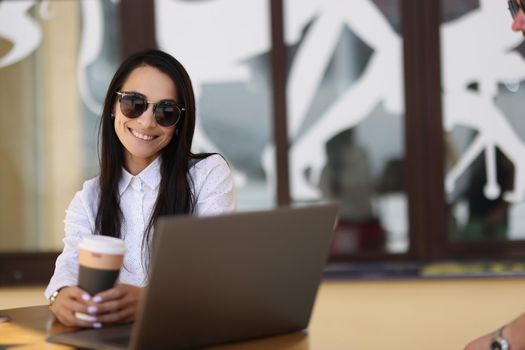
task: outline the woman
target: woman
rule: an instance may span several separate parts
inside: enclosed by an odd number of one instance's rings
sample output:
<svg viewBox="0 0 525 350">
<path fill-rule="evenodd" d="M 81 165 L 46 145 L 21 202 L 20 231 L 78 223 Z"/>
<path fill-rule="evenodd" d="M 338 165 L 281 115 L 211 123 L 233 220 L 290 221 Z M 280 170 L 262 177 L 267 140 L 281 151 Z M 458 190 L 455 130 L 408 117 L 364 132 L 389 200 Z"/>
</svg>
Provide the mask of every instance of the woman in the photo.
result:
<svg viewBox="0 0 525 350">
<path fill-rule="evenodd" d="M 190 78 L 181 64 L 171 56 L 159 50 L 146 50 L 130 56 L 121 64 L 111 82 L 106 95 L 100 128 L 101 136 L 101 171 L 99 176 L 84 183 L 83 189 L 75 195 L 66 213 L 64 248 L 56 263 L 55 271 L 45 292 L 52 311 L 61 322 L 68 326 L 101 327 L 103 323 L 134 321 L 143 288 L 147 282 L 149 254 L 155 221 L 160 215 L 173 214 L 214 215 L 234 211 L 235 203 L 232 174 L 224 159 L 220 155 L 192 154 L 190 150 L 195 126 L 195 101 Z M 92 297 L 77 286 L 78 264 L 78 244 L 84 235 L 99 234 L 125 239 L 127 249 L 117 286 Z M 74 313 L 90 314 L 90 318 L 78 319 Z"/>
<path fill-rule="evenodd" d="M 525 313 L 523 313 L 507 324 L 501 326 L 496 330 L 490 333 L 484 335 L 472 341 L 466 345 L 465 350 L 525 350 Z M 525 37 L 525 23 L 524 0 L 508 0 L 508 5 L 513 19 L 512 26 L 512 30 L 516 32 L 521 31 Z"/>
</svg>

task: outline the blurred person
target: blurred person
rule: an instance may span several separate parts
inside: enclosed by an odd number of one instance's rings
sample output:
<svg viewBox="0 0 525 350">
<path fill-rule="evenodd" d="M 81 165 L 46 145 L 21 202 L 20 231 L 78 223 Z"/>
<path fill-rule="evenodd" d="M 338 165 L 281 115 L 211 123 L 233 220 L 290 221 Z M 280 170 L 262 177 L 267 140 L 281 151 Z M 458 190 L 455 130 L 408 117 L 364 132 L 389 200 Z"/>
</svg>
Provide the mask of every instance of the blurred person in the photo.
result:
<svg viewBox="0 0 525 350">
<path fill-rule="evenodd" d="M 524 313 L 509 323 L 500 327 L 499 329 L 474 340 L 467 345 L 465 350 L 520 350 L 525 349 L 525 313 Z M 517 32 L 521 31 L 525 37 L 525 14 L 524 10 L 525 6 L 525 0 L 508 0 L 508 5 L 513 19 L 512 26 L 512 30 Z"/>
</svg>

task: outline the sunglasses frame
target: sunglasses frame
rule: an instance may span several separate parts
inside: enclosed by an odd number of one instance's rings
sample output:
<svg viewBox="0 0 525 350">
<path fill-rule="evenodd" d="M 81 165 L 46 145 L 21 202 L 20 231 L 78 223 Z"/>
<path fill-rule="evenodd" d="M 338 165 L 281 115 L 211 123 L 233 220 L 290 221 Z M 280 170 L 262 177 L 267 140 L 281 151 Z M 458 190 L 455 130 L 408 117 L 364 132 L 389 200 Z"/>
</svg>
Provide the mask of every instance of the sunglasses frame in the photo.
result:
<svg viewBox="0 0 525 350">
<path fill-rule="evenodd" d="M 516 0 L 508 0 L 508 8 L 510 12 L 513 19 L 518 15 L 520 9 L 525 9 L 525 0 L 519 0 L 519 5 Z"/>
<path fill-rule="evenodd" d="M 167 99 L 161 100 L 157 102 L 149 101 L 146 97 L 139 93 L 134 92 L 114 91 L 119 97 L 118 99 L 121 111 L 125 117 L 133 119 L 140 117 L 149 107 L 150 104 L 153 105 L 153 114 L 157 123 L 162 126 L 166 127 L 170 127 L 176 125 L 180 120 L 184 113 L 185 113 L 186 109 L 178 104 L 175 100 Z M 135 116 L 128 116 L 122 112 L 121 99 L 126 96 L 135 96 L 141 98 L 145 102 L 146 108 L 139 115 Z M 178 117 L 173 124 L 165 125 L 160 121 L 165 118 L 159 117 L 155 114 L 156 108 L 163 102 L 168 102 L 172 103 L 179 111 Z"/>
</svg>

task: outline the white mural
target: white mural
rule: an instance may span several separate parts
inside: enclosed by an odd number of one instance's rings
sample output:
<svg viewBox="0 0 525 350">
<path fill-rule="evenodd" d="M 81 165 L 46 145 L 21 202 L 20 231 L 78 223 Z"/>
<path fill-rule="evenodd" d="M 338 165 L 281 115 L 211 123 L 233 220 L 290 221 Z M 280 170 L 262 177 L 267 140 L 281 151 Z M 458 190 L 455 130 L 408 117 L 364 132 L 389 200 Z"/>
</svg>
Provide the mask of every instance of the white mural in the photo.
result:
<svg viewBox="0 0 525 350">
<path fill-rule="evenodd" d="M 399 115 L 404 113 L 402 66 L 402 39 L 371 0 L 285 0 L 285 40 L 287 45 L 299 45 L 289 73 L 287 91 L 290 150 L 290 181 L 292 196 L 296 200 L 321 198 L 318 186 L 321 172 L 326 163 L 325 146 L 327 141 L 343 130 L 352 128 L 364 121 L 379 103 L 387 112 Z M 454 192 L 458 181 L 481 151 L 485 153 L 487 178 L 484 194 L 488 198 L 497 198 L 501 191 L 496 181 L 495 148 L 499 148 L 513 163 L 515 169 L 513 190 L 503 194 L 506 201 L 519 202 L 525 198 L 525 145 L 495 103 L 499 83 L 512 83 L 525 79 L 525 61 L 512 49 L 522 42 L 522 35 L 510 32 L 510 17 L 504 5 L 492 0 L 480 0 L 479 8 L 443 25 L 441 29 L 442 49 L 444 130 L 449 131 L 460 125 L 476 131 L 475 138 L 457 162 L 447 173 L 445 187 L 448 194 Z M 191 75 L 198 100 L 204 85 L 214 83 L 241 82 L 249 80 L 252 73 L 244 62 L 249 58 L 270 52 L 270 33 L 269 0 L 227 0 L 197 1 L 155 0 L 155 9 L 157 41 L 160 47 L 180 59 Z M 299 133 L 345 27 L 350 30 L 373 51 L 360 77 L 320 115 L 316 122 L 303 132 Z M 0 1 L 0 36 L 14 44 L 11 50 L 0 58 L 0 68 L 19 62 L 36 50 L 42 41 L 42 30 L 30 11 L 35 5 L 40 4 L 40 17 L 45 18 L 48 3 L 34 0 Z M 87 67 L 99 57 L 105 32 L 101 0 L 81 1 L 83 19 L 78 68 L 79 90 L 84 102 L 95 114 L 99 114 L 101 105 L 89 90 L 86 77 Z M 261 156 L 269 187 L 275 190 L 275 149 L 269 143 Z M 198 122 L 196 128 L 195 143 L 196 151 L 216 151 L 216 147 Z M 243 173 L 237 170 L 237 183 L 240 187 L 247 182 Z M 466 88 L 474 83 L 479 87 L 476 91 Z"/>
<path fill-rule="evenodd" d="M 497 173 L 495 155 L 496 146 L 514 165 L 514 189 L 502 195 L 506 201 L 516 203 L 524 200 L 525 190 L 525 145 L 496 104 L 494 99 L 498 93 L 498 83 L 513 83 L 525 79 L 525 62 L 519 53 L 511 50 L 522 43 L 523 37 L 516 33 L 511 32 L 509 14 L 501 4 L 492 0 L 481 0 L 479 8 L 461 17 L 442 26 L 442 47 L 444 126 L 445 130 L 450 131 L 456 126 L 464 126 L 475 130 L 477 134 L 459 160 L 446 175 L 446 190 L 449 194 L 454 192 L 457 180 L 465 172 L 480 153 L 484 151 L 486 166 L 487 182 L 484 188 L 484 194 L 489 199 L 496 199 L 502 192 L 497 182 Z M 477 92 L 467 89 L 468 84 L 477 83 L 478 87 Z"/>
<path fill-rule="evenodd" d="M 299 200 L 320 198 L 318 186 L 321 172 L 326 162 L 325 146 L 327 141 L 343 130 L 352 128 L 364 120 L 378 103 L 383 102 L 386 110 L 395 114 L 403 114 L 402 55 L 401 39 L 393 30 L 385 17 L 370 0 L 356 0 L 343 2 L 334 0 L 325 1 L 317 0 L 302 1 L 288 0 L 286 4 L 286 43 L 292 45 L 296 43 L 305 27 L 310 21 L 314 20 L 298 50 L 292 65 L 287 88 L 289 139 L 292 140 L 290 154 L 290 183 L 292 198 Z M 373 52 L 360 78 L 344 92 L 304 134 L 298 136 L 297 132 L 305 118 L 338 43 L 344 26 L 348 26 Z M 273 171 L 273 152 L 269 146 L 263 156 L 265 168 L 269 173 Z M 304 176 L 306 168 L 310 170 L 309 180 Z"/>
<path fill-rule="evenodd" d="M 42 40 L 42 31 L 38 22 L 30 15 L 29 11 L 33 6 L 37 4 L 37 0 L 22 0 L 18 1 L 0 1 L 0 37 L 10 41 L 13 45 L 9 52 L 0 58 L 0 68 L 2 68 L 17 63 L 33 53 L 40 45 Z M 40 7 L 45 9 L 47 2 L 43 2 Z"/>
<path fill-rule="evenodd" d="M 78 86 L 80 95 L 83 101 L 90 111 L 96 116 L 100 116 L 102 109 L 102 102 L 97 100 L 94 96 L 89 87 L 87 74 L 89 65 L 96 61 L 101 52 L 103 44 L 103 38 L 105 30 L 103 19 L 103 15 L 102 0 L 80 1 L 83 21 L 82 25 L 80 42 L 79 57 L 77 68 Z"/>
<path fill-rule="evenodd" d="M 290 45 L 296 44 L 305 26 L 315 17 L 315 21 L 301 45 L 292 65 L 287 91 L 289 107 L 289 138 L 293 140 L 291 148 L 291 190 L 294 198 L 319 198 L 319 192 L 316 186 L 320 172 L 325 163 L 324 144 L 334 135 L 342 130 L 357 125 L 382 100 L 393 113 L 403 113 L 402 98 L 400 39 L 392 30 L 378 9 L 370 1 L 362 0 L 348 2 L 311 0 L 307 1 L 292 0 L 285 2 L 286 10 L 293 14 L 286 23 L 286 43 Z M 219 0 L 204 2 L 157 0 L 155 8 L 157 40 L 160 47 L 180 58 L 190 72 L 198 95 L 202 85 L 217 81 L 228 82 L 248 79 L 250 73 L 243 64 L 243 60 L 270 50 L 269 31 L 268 1 Z M 323 74 L 338 42 L 343 25 L 349 25 L 375 51 L 361 82 L 328 110 L 319 123 L 306 134 L 297 139 L 297 131 L 305 117 L 311 101 L 319 86 Z M 263 152 L 262 161 L 270 191 L 276 188 L 275 151 L 273 144 L 269 144 Z M 195 141 L 204 149 L 216 149 L 199 126 Z M 305 168 L 312 169 L 312 178 L 309 182 L 302 176 Z M 379 79 L 383 82 L 381 86 L 374 86 Z M 176 35 L 189 32 L 193 35 Z"/>
<path fill-rule="evenodd" d="M 9 52 L 0 58 L 0 68 L 14 64 L 21 61 L 33 53 L 42 44 L 42 31 L 39 20 L 50 20 L 54 17 L 50 7 L 50 0 L 41 1 L 33 0 L 17 0 L 15 1 L 0 1 L 0 37 L 10 41 L 13 45 Z M 87 67 L 99 57 L 101 51 L 104 28 L 102 19 L 103 15 L 101 0 L 80 1 L 83 17 L 82 26 L 78 67 L 77 72 L 79 84 L 79 92 L 83 100 L 90 110 L 98 116 L 101 112 L 102 104 L 94 98 L 87 85 Z M 30 12 L 37 5 L 38 17 L 33 17 Z"/>
<path fill-rule="evenodd" d="M 287 91 L 289 112 L 289 137 L 292 142 L 290 154 L 290 181 L 293 199 L 314 199 L 320 196 L 318 185 L 321 171 L 326 162 L 324 147 L 327 141 L 341 131 L 355 126 L 369 116 L 370 110 L 382 101 L 387 112 L 396 114 L 403 113 L 402 60 L 401 38 L 392 30 L 388 22 L 371 1 L 303 1 L 299 3 L 289 0 L 287 4 L 287 44 L 295 44 L 308 22 L 314 20 L 298 50 L 291 69 Z M 499 148 L 515 165 L 514 190 L 504 194 L 504 199 L 510 202 L 519 202 L 524 199 L 525 191 L 525 146 L 494 101 L 498 83 L 513 83 L 525 79 L 525 63 L 522 57 L 511 50 L 521 43 L 523 38 L 509 30 L 509 15 L 504 6 L 491 0 L 482 0 L 478 9 L 442 26 L 442 41 L 444 124 L 446 132 L 458 125 L 469 127 L 477 132 L 476 138 L 446 176 L 446 190 L 449 194 L 454 191 L 457 179 L 464 173 L 480 152 L 485 151 L 487 179 L 484 194 L 491 199 L 498 197 L 501 191 L 496 181 L 495 147 Z M 342 26 L 347 26 L 374 51 L 367 64 L 364 73 L 341 97 L 330 106 L 317 122 L 304 134 L 297 136 L 297 131 L 305 117 L 340 36 Z M 264 157 L 265 168 L 271 174 L 274 170 L 273 151 L 269 145 Z M 474 93 L 466 87 L 476 82 L 480 89 Z M 310 169 L 309 179 L 305 175 L 305 169 Z"/>
<path fill-rule="evenodd" d="M 186 68 L 192 79 L 197 101 L 201 95 L 204 84 L 234 82 L 245 82 L 250 79 L 252 72 L 243 61 L 256 55 L 268 52 L 270 48 L 270 30 L 269 3 L 265 0 L 254 0 L 250 1 L 234 0 L 198 1 L 197 2 L 165 0 L 155 0 L 156 37 L 159 47 L 177 57 Z M 201 119 L 198 115 L 193 148 L 198 151 L 220 151 L 206 134 L 202 126 Z M 241 188 L 246 182 L 246 177 L 240 170 L 236 168 L 236 185 Z"/>
</svg>

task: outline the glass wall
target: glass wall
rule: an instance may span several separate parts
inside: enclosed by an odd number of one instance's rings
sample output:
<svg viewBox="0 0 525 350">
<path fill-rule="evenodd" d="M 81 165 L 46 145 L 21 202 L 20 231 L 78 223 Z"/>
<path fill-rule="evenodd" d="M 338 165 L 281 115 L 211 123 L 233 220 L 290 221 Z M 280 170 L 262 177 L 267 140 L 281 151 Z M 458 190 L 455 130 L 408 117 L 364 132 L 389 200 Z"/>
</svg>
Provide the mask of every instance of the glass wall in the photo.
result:
<svg viewBox="0 0 525 350">
<path fill-rule="evenodd" d="M 3 111 L 0 118 L 3 135 L 0 144 L 0 155 L 4 163 L 0 172 L 0 207 L 5 208 L 0 215 L 0 251 L 53 251 L 62 249 L 64 213 L 75 192 L 81 189 L 83 181 L 98 175 L 98 125 L 106 89 L 121 58 L 120 10 L 121 2 L 102 0 L 44 2 L 28 0 L 0 1 L 0 106 Z M 198 119 L 193 152 L 221 152 L 235 169 L 239 210 L 245 210 L 275 206 L 275 186 L 268 183 L 262 163 L 263 150 L 273 143 L 272 131 L 271 70 L 269 61 L 270 39 L 269 1 L 264 0 L 248 2 L 227 0 L 207 2 L 158 1 L 154 2 L 157 45 L 177 57 L 189 70 L 197 97 Z"/>
<path fill-rule="evenodd" d="M 443 107 L 443 124 L 447 154 L 447 164 L 445 172 L 445 190 L 450 212 L 450 239 L 466 241 L 493 240 L 516 240 L 525 238 L 525 177 L 521 168 L 525 166 L 525 120 L 522 113 L 525 90 L 521 85 L 525 77 L 525 61 L 523 56 L 522 35 L 511 31 L 511 16 L 504 3 L 490 0 L 443 1 L 443 21 L 441 25 Z"/>
<path fill-rule="evenodd" d="M 81 189 L 83 181 L 98 174 L 97 138 L 99 115 L 105 91 L 118 61 L 119 42 L 117 5 L 110 1 L 82 1 L 68 0 L 56 2 L 25 1 L 0 1 L 0 100 L 2 136 L 0 140 L 0 154 L 3 164 L 0 173 L 0 239 L 0 251 L 53 251 L 61 249 L 64 231 L 63 224 L 66 209 L 75 192 Z"/>
<path fill-rule="evenodd" d="M 525 121 L 521 116 L 522 82 L 525 78 L 522 35 L 510 32 L 510 16 L 504 4 L 490 0 L 442 0 L 441 54 L 443 129 L 433 123 L 439 123 L 437 79 L 421 65 L 407 66 L 409 107 L 405 113 L 403 50 L 407 50 L 409 62 L 435 63 L 435 40 L 422 40 L 437 29 L 435 20 L 440 11 L 423 12 L 439 4 L 391 0 L 284 0 L 271 3 L 284 8 L 284 40 L 287 50 L 286 97 L 289 156 L 288 174 L 292 205 L 337 199 L 343 205 L 332 249 L 333 256 L 351 260 L 357 255 L 392 253 L 423 260 L 432 256 L 447 258 L 469 250 L 472 242 L 522 240 L 525 235 L 524 177 L 521 173 L 524 153 Z M 136 21 L 117 0 L 58 1 L 5 0 L 0 2 L 0 123 L 4 134 L 0 139 L 0 207 L 0 252 L 17 251 L 61 250 L 65 209 L 84 181 L 98 174 L 97 138 L 99 115 L 106 88 L 120 59 L 119 51 L 127 42 L 119 31 L 120 25 L 134 26 Z M 274 117 L 272 96 L 271 33 L 281 31 L 270 25 L 270 0 L 230 0 L 196 1 L 159 0 L 134 3 L 135 8 L 148 10 L 148 19 L 135 28 L 155 35 L 156 44 L 182 61 L 193 79 L 198 105 L 198 121 L 193 152 L 221 152 L 235 169 L 239 211 L 276 206 L 276 157 L 273 136 Z M 407 31 L 404 39 L 401 35 L 401 9 L 409 25 L 425 29 L 422 33 Z M 445 183 L 441 186 L 441 163 L 441 139 L 446 145 Z M 154 47 L 153 36 L 140 40 L 134 40 Z M 414 98 L 414 91 L 425 91 L 424 99 Z M 405 170 L 408 164 L 411 168 L 409 182 Z M 450 245 L 443 245 L 447 230 Z M 444 188 L 447 208 L 442 208 Z M 444 209 L 449 212 L 448 219 L 442 219 Z M 523 240 L 512 244 L 520 249 Z M 280 141 L 278 150 L 286 148 Z"/>
<path fill-rule="evenodd" d="M 275 184 L 269 182 L 263 166 L 263 150 L 273 148 L 270 51 L 271 46 L 270 5 L 268 0 L 230 0 L 191 2 L 164 0 L 155 0 L 155 29 L 158 46 L 178 58 L 189 71 L 196 94 L 198 109 L 194 151 L 214 151 L 222 153 L 234 168 L 239 210 L 269 208 L 275 205 Z M 269 158 L 273 158 L 274 151 L 269 151 Z"/>
<path fill-rule="evenodd" d="M 407 200 L 403 175 L 404 163 L 404 142 L 403 50 L 400 23 L 400 1 L 393 0 L 375 1 L 364 0 L 332 1 L 302 1 L 286 0 L 285 5 L 285 40 L 289 48 L 289 67 L 287 93 L 289 138 L 291 142 L 289 175 L 292 199 L 296 202 L 307 202 L 325 199 L 342 201 L 342 209 L 332 249 L 332 254 L 345 255 L 361 252 L 402 253 L 409 250 Z"/>
</svg>

